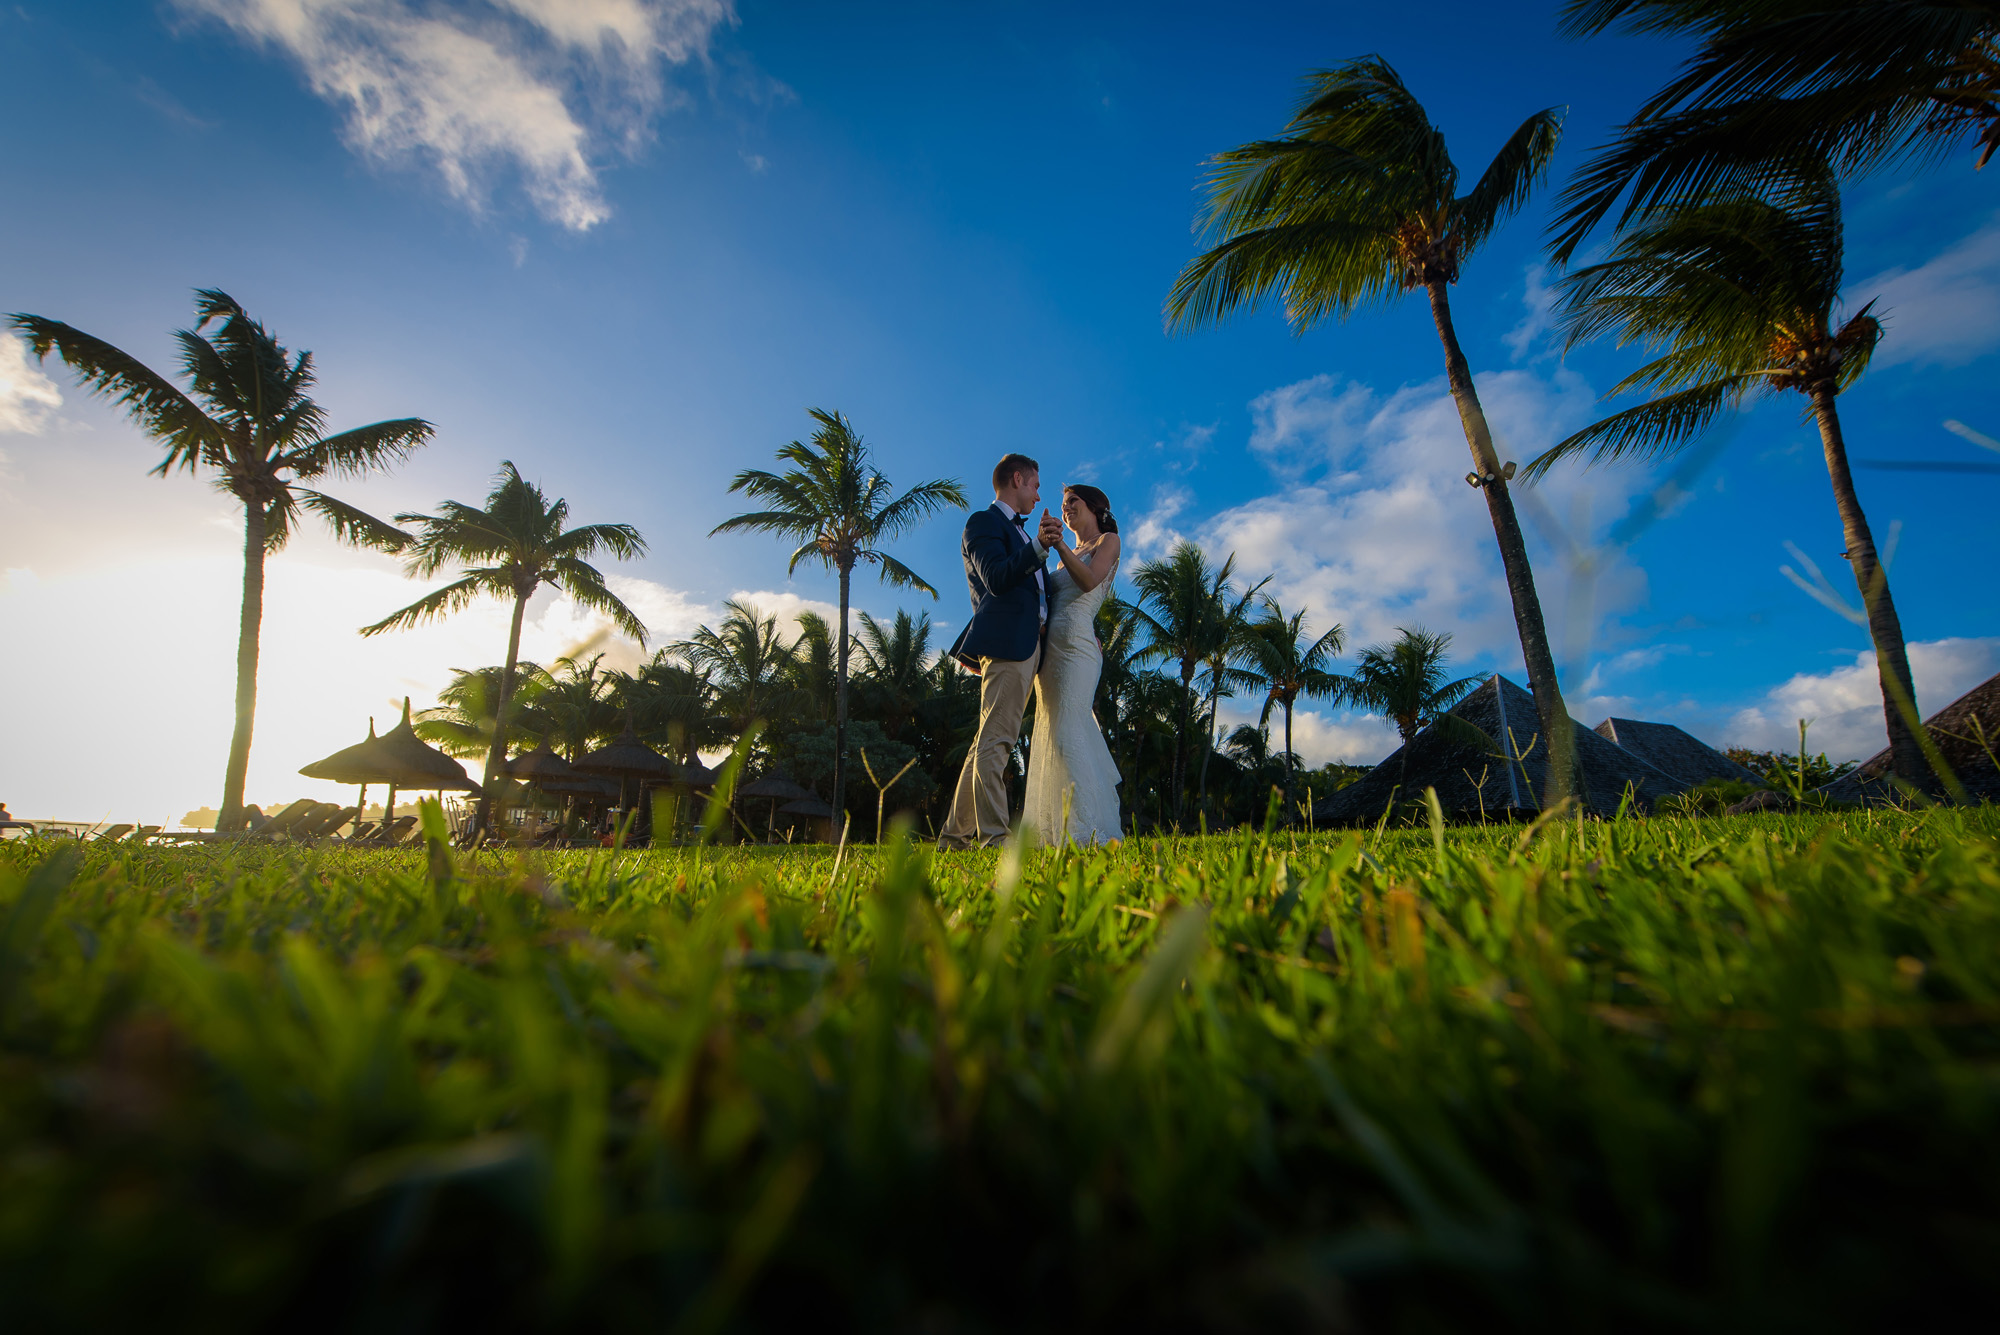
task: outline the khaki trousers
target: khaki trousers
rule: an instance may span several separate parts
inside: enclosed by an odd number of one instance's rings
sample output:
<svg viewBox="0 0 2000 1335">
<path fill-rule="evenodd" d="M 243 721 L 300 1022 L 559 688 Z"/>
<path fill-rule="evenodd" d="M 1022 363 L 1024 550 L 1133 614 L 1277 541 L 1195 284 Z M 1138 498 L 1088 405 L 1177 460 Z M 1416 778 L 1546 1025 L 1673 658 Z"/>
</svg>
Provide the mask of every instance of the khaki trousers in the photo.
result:
<svg viewBox="0 0 2000 1335">
<path fill-rule="evenodd" d="M 958 777 L 950 812 L 939 840 L 940 849 L 961 849 L 999 844 L 1008 836 L 1010 825 L 1005 769 L 1012 747 L 1018 739 L 1025 708 L 1039 662 L 1040 648 L 1025 662 L 982 658 L 979 730 Z"/>
</svg>

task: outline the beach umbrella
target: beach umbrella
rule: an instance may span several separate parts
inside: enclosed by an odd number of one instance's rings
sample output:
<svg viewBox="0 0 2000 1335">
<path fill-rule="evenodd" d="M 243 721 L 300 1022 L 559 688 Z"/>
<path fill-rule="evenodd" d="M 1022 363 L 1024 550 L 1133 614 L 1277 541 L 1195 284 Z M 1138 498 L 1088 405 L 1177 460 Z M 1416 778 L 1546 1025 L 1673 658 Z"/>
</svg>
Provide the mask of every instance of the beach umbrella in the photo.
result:
<svg viewBox="0 0 2000 1335">
<path fill-rule="evenodd" d="M 828 842 L 832 840 L 834 811 L 828 803 L 815 796 L 790 802 L 778 808 L 778 813 L 826 823 L 826 834 Z"/>
<path fill-rule="evenodd" d="M 389 812 L 393 812 L 394 793 L 397 787 L 421 784 L 427 776 L 411 766 L 397 751 L 376 735 L 371 717 L 366 739 L 303 767 L 298 771 L 304 776 L 342 784 L 356 784 L 361 789 L 357 804 L 365 810 L 367 786 L 374 783 L 386 783 L 391 789 Z"/>
<path fill-rule="evenodd" d="M 780 802 L 816 799 L 814 793 L 781 775 L 772 775 L 742 786 L 736 790 L 739 797 L 768 799 L 772 802 L 767 829 L 767 836 L 775 840 L 775 816 Z"/>
<path fill-rule="evenodd" d="M 618 779 L 620 786 L 620 808 L 629 808 L 627 797 L 628 785 L 635 781 L 642 789 L 646 782 L 676 782 L 679 767 L 665 756 L 639 742 L 628 711 L 627 727 L 623 733 L 609 745 L 588 753 L 573 763 L 573 768 L 584 773 Z"/>
<path fill-rule="evenodd" d="M 526 781 L 543 788 L 549 783 L 580 777 L 575 767 L 558 755 L 545 742 L 533 751 L 520 754 L 502 763 L 497 772 L 506 776 Z"/>
</svg>

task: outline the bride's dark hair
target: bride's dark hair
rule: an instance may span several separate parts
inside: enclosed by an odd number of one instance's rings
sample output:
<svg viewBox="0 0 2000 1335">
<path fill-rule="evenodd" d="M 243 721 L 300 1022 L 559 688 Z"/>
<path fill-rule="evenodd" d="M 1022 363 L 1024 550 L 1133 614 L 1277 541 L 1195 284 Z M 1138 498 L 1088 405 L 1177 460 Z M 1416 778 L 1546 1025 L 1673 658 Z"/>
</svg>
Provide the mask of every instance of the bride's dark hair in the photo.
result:
<svg viewBox="0 0 2000 1335">
<path fill-rule="evenodd" d="M 1101 533 L 1118 533 L 1118 526 L 1112 514 L 1108 498 L 1102 490 L 1086 484 L 1069 484 L 1064 487 L 1065 493 L 1075 495 L 1095 518 Z"/>
</svg>

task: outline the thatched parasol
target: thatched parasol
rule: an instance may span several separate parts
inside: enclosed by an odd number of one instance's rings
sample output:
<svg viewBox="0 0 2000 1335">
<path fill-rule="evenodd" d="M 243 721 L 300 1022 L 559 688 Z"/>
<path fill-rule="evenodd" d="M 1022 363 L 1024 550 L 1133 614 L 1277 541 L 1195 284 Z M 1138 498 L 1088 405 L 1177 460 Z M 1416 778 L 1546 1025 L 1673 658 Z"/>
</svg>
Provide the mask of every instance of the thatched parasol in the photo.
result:
<svg viewBox="0 0 2000 1335">
<path fill-rule="evenodd" d="M 396 728 L 379 739 L 379 745 L 388 753 L 406 765 L 417 777 L 405 786 L 441 791 L 448 790 L 481 793 L 480 785 L 471 780 L 461 764 L 420 739 L 413 729 L 409 697 L 405 697 L 402 720 Z"/>
<path fill-rule="evenodd" d="M 517 755 L 510 760 L 503 761 L 496 773 L 544 787 L 548 784 L 581 777 L 575 767 L 558 755 L 545 742 L 535 750 Z"/>
<path fill-rule="evenodd" d="M 609 745 L 587 754 L 573 764 L 575 770 L 617 779 L 620 785 L 620 809 L 629 809 L 631 805 L 627 795 L 632 781 L 637 781 L 641 788 L 648 782 L 675 782 L 679 768 L 665 756 L 640 742 L 628 711 L 627 726 L 624 732 Z"/>
<path fill-rule="evenodd" d="M 391 793 L 384 814 L 393 819 L 395 792 L 400 787 L 473 787 L 460 766 L 427 747 L 411 732 L 406 742 L 398 737 L 401 727 L 383 738 L 376 735 L 371 717 L 367 739 L 299 769 L 304 776 L 342 784 L 356 784 L 361 790 L 356 804 L 365 811 L 367 787 L 375 782 L 388 784 Z M 456 775 L 446 775 L 434 761 L 444 761 Z M 435 759 L 423 759 L 411 748 L 411 744 Z M 406 699 L 404 728 L 408 728 L 408 703 Z"/>
<path fill-rule="evenodd" d="M 767 837 L 775 841 L 775 818 L 779 803 L 786 801 L 816 800 L 816 795 L 782 775 L 771 775 L 740 787 L 736 791 L 737 797 L 768 799 L 771 805 L 767 827 Z"/>
</svg>

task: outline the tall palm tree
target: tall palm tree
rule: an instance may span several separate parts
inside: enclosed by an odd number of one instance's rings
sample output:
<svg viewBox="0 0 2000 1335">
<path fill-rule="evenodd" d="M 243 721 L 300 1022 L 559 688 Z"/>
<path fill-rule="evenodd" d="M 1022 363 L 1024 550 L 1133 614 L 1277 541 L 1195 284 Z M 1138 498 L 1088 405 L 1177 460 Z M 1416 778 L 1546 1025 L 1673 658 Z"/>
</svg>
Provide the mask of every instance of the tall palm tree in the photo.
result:
<svg viewBox="0 0 2000 1335">
<path fill-rule="evenodd" d="M 1305 630 L 1305 608 L 1287 618 L 1276 600 L 1265 599 L 1265 615 L 1251 626 L 1243 645 L 1248 664 L 1244 676 L 1266 692 L 1259 728 L 1268 728 L 1273 708 L 1282 708 L 1284 718 L 1285 800 L 1288 811 L 1292 802 L 1296 758 L 1293 751 L 1293 716 L 1297 700 L 1337 699 L 1349 684 L 1347 679 L 1328 670 L 1326 665 L 1344 650 L 1344 628 L 1337 623 L 1315 639 Z"/>
<path fill-rule="evenodd" d="M 246 826 L 243 797 L 254 726 L 266 558 L 286 546 L 302 509 L 319 515 L 342 542 L 384 550 L 399 550 L 409 535 L 303 483 L 329 476 L 354 477 L 399 462 L 430 439 L 432 425 L 418 418 L 379 422 L 332 435 L 324 434 L 325 412 L 308 394 L 316 380 L 311 353 L 292 354 L 224 292 L 198 290 L 196 327 L 176 333 L 187 392 L 108 342 L 46 317 L 16 313 L 10 320 L 41 359 L 54 349 L 92 391 L 119 403 L 142 429 L 168 451 L 153 471 L 162 477 L 179 468 L 211 471 L 215 485 L 244 506 L 244 559 L 236 661 L 235 717 L 217 829 L 227 831 Z"/>
<path fill-rule="evenodd" d="M 1467 480 L 1482 489 L 1499 547 L 1528 674 L 1545 734 L 1560 743 L 1551 748 L 1553 790 L 1568 792 L 1571 731 L 1525 544 L 1507 484 L 1513 474 L 1501 464 L 1452 320 L 1448 294 L 1464 262 L 1527 197 L 1546 171 L 1561 135 L 1562 109 L 1537 111 L 1513 131 L 1475 184 L 1464 195 L 1441 133 L 1387 62 L 1371 55 L 1312 74 L 1285 137 L 1250 143 L 1215 158 L 1205 230 L 1220 241 L 1185 268 L 1166 304 L 1168 327 L 1179 330 L 1217 320 L 1278 294 L 1295 329 L 1302 332 L 1331 315 L 1346 316 L 1363 304 L 1423 289 L 1444 351 L 1446 375 L 1475 464 Z"/>
<path fill-rule="evenodd" d="M 1853 479 L 1835 401 L 1863 372 L 1883 331 L 1867 307 L 1837 325 L 1842 269 L 1843 231 L 1838 187 L 1825 169 L 1789 187 L 1779 200 L 1736 194 L 1653 212 L 1623 238 L 1606 261 L 1577 270 L 1563 280 L 1560 316 L 1571 346 L 1607 333 L 1661 352 L 1611 390 L 1646 389 L 1661 396 L 1583 429 L 1530 463 L 1528 474 L 1539 475 L 1560 459 L 1587 451 L 1594 460 L 1672 454 L 1698 438 L 1718 415 L 1753 394 L 1793 391 L 1805 397 L 1818 429 L 1850 562 L 1874 645 L 1895 775 L 1918 785 L 1930 777 L 1916 733 L 1916 701 L 1900 622 Z"/>
<path fill-rule="evenodd" d="M 1823 160 L 1844 174 L 1857 174 L 1899 161 L 1937 159 L 1970 136 L 1979 168 L 2000 148 L 2000 4 L 1985 0 L 1568 0 L 1564 29 L 1581 37 L 1616 28 L 1694 38 L 1701 44 L 1674 79 L 1646 102 L 1566 189 L 1553 252 L 1564 262 L 1623 198 L 1619 229 L 1656 206 L 1729 192 L 1763 192 Z"/>
<path fill-rule="evenodd" d="M 691 639 L 679 647 L 680 653 L 695 669 L 705 672 L 715 692 L 719 710 L 729 717 L 737 737 L 745 734 L 754 722 L 771 720 L 786 708 L 790 691 L 786 678 L 792 663 L 790 649 L 778 627 L 777 619 L 744 600 L 732 599 L 725 603 L 725 616 L 719 630 L 702 625 Z"/>
<path fill-rule="evenodd" d="M 809 444 L 795 441 L 778 451 L 777 459 L 794 466 L 782 474 L 761 470 L 741 470 L 729 488 L 767 503 L 770 508 L 735 516 L 716 526 L 710 534 L 739 531 L 769 532 L 801 541 L 791 556 L 788 573 L 809 557 L 820 561 L 838 573 L 839 609 L 836 655 L 835 747 L 831 800 L 834 811 L 843 811 L 848 706 L 850 585 L 853 568 L 859 561 L 878 565 L 884 582 L 938 596 L 934 588 L 877 546 L 903 534 L 941 508 L 968 505 L 960 483 L 948 479 L 924 482 L 893 498 L 890 481 L 875 467 L 866 444 L 841 414 L 812 408 L 809 413 L 820 425 Z"/>
<path fill-rule="evenodd" d="M 398 514 L 397 521 L 418 529 L 406 566 L 412 578 L 431 578 L 449 566 L 461 566 L 460 578 L 360 631 L 370 636 L 455 613 L 483 596 L 513 598 L 508 645 L 495 708 L 496 721 L 482 781 L 489 788 L 506 758 L 508 706 L 514 687 L 527 602 L 545 584 L 562 589 L 577 605 L 603 614 L 643 646 L 647 632 L 637 616 L 605 586 L 603 575 L 585 559 L 604 552 L 623 560 L 643 554 L 647 546 L 636 528 L 622 524 L 594 524 L 565 529 L 570 510 L 566 499 L 550 500 L 539 486 L 523 479 L 513 463 L 504 460 L 483 508 L 447 499 L 434 514 Z M 491 796 L 481 796 L 469 836 L 476 839 L 489 825 Z"/>
<path fill-rule="evenodd" d="M 1481 683 L 1478 677 L 1449 680 L 1447 670 L 1450 633 L 1434 633 L 1420 628 L 1399 628 L 1397 640 L 1364 648 L 1359 656 L 1356 670 L 1341 694 L 1347 703 L 1385 715 L 1396 724 L 1402 743 L 1402 768 L 1406 773 L 1411 745 L 1419 733 L 1446 718 L 1447 712 Z M 1467 740 L 1491 745 L 1490 741 L 1467 724 Z"/>
<path fill-rule="evenodd" d="M 1133 572 L 1133 586 L 1140 596 L 1131 606 L 1131 615 L 1149 640 L 1139 657 L 1145 662 L 1168 661 L 1177 664 L 1181 695 L 1170 780 L 1172 819 L 1177 825 L 1183 816 L 1189 733 L 1196 710 L 1195 676 L 1228 641 L 1228 596 L 1235 559 L 1233 553 L 1219 569 L 1211 567 L 1199 546 L 1182 540 L 1164 558 L 1140 563 Z"/>
</svg>

